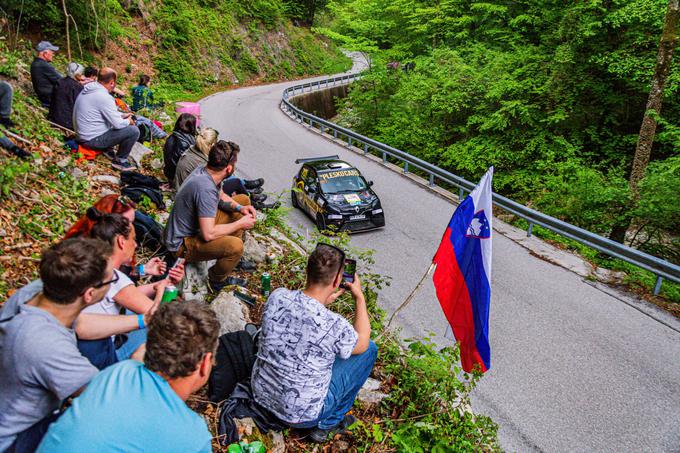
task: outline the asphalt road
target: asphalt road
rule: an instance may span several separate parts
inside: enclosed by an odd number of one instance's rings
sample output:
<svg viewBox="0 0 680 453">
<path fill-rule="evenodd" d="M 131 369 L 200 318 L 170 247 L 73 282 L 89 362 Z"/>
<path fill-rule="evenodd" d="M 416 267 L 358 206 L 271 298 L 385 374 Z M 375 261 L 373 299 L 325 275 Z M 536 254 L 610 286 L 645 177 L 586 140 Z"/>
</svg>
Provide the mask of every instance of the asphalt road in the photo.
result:
<svg viewBox="0 0 680 453">
<path fill-rule="evenodd" d="M 600 451 L 623 452 L 680 452 L 680 321 L 658 314 L 665 324 L 636 309 L 633 296 L 603 291 L 573 273 L 530 255 L 527 250 L 498 233 L 494 237 L 491 315 L 490 324 L 492 367 L 473 394 L 473 409 L 491 415 L 500 425 L 500 444 L 508 451 L 583 452 Z M 286 116 L 278 107 L 282 91 L 293 82 L 239 89 L 216 94 L 202 101 L 203 124 L 219 129 L 221 137 L 240 143 L 238 174 L 248 178 L 265 177 L 265 190 L 275 193 L 289 188 L 297 169 L 294 158 L 335 154 L 358 167 L 374 184 L 386 214 L 387 228 L 351 237 L 353 245 L 376 249 L 376 271 L 393 277 L 393 283 L 380 294 L 380 304 L 390 313 L 401 303 L 427 269 L 455 206 L 377 163 L 360 156 L 309 131 Z M 406 337 L 420 337 L 434 331 L 440 344 L 449 341 L 442 336 L 447 328 L 430 279 L 409 307 L 396 318 Z M 290 223 L 304 230 L 314 229 L 313 222 L 296 209 L 290 214 Z"/>
</svg>

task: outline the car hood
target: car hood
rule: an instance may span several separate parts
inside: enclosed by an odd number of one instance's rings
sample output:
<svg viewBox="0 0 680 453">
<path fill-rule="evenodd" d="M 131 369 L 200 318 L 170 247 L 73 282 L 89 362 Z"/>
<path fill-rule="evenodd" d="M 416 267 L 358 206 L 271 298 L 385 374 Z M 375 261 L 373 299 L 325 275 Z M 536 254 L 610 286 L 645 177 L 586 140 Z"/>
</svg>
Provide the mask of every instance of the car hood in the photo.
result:
<svg viewBox="0 0 680 453">
<path fill-rule="evenodd" d="M 343 194 L 330 194 L 326 196 L 329 204 L 337 209 L 344 211 L 356 211 L 357 206 L 361 210 L 370 206 L 377 200 L 377 196 L 371 191 L 360 192 Z"/>
</svg>

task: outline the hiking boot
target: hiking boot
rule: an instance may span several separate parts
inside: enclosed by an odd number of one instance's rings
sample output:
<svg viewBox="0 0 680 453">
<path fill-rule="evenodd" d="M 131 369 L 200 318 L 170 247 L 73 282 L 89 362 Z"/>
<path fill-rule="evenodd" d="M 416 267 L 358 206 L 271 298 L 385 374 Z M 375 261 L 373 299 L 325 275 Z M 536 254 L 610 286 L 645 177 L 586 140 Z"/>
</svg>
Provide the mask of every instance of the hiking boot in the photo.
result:
<svg viewBox="0 0 680 453">
<path fill-rule="evenodd" d="M 250 196 L 252 204 L 253 203 L 260 203 L 264 202 L 267 198 L 267 195 L 265 194 L 256 194 Z"/>
<path fill-rule="evenodd" d="M 112 149 L 106 149 L 103 151 L 103 155 L 107 158 L 112 161 L 115 161 L 116 159 L 116 154 L 114 150 Z"/>
<path fill-rule="evenodd" d="M 234 277 L 230 277 L 220 282 L 215 282 L 209 281 L 208 284 L 210 290 L 214 293 L 219 293 L 224 287 L 232 285 L 238 286 L 245 287 L 247 283 L 245 279 Z"/>
<path fill-rule="evenodd" d="M 277 201 L 273 203 L 264 203 L 260 202 L 254 203 L 253 204 L 256 210 L 262 210 L 275 209 L 281 206 L 281 202 Z"/>
<path fill-rule="evenodd" d="M 7 151 L 11 153 L 22 159 L 27 159 L 32 157 L 31 153 L 17 146 L 15 146 Z"/>
<path fill-rule="evenodd" d="M 259 179 L 249 180 L 244 180 L 244 185 L 248 190 L 254 189 L 260 187 L 264 184 L 264 179 L 262 178 L 257 178 Z"/>
<path fill-rule="evenodd" d="M 262 187 L 258 187 L 256 188 L 247 190 L 249 191 L 247 192 L 251 195 L 257 194 L 261 194 L 263 192 L 263 188 Z"/>
<path fill-rule="evenodd" d="M 122 172 L 125 171 L 129 171 L 134 169 L 134 167 L 129 161 L 125 160 L 114 160 L 111 164 L 113 168 L 118 170 Z"/>
<path fill-rule="evenodd" d="M 258 327 L 255 324 L 251 323 L 247 323 L 244 328 L 244 329 L 251 337 L 255 342 L 255 340 L 259 331 Z"/>
<path fill-rule="evenodd" d="M 246 260 L 242 258 L 239 262 L 236 267 L 236 269 L 246 272 L 252 272 L 256 270 L 257 266 L 256 264 L 250 261 Z"/>
<path fill-rule="evenodd" d="M 318 427 L 312 429 L 306 437 L 306 438 L 313 442 L 318 443 L 324 443 L 337 434 L 345 431 L 351 425 L 356 422 L 356 418 L 352 415 L 349 414 L 344 416 L 343 420 L 334 427 L 329 429 L 322 429 Z"/>
<path fill-rule="evenodd" d="M 16 126 L 16 124 L 8 117 L 0 117 L 0 124 L 1 124 L 7 128 L 12 128 Z"/>
</svg>

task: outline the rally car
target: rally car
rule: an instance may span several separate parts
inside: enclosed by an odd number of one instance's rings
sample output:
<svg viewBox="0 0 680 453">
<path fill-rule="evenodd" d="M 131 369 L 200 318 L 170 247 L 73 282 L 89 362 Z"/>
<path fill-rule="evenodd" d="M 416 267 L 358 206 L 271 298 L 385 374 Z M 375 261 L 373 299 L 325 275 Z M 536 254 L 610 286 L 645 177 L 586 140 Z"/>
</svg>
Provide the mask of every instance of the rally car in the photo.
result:
<svg viewBox="0 0 680 453">
<path fill-rule="evenodd" d="M 295 164 L 303 164 L 293 181 L 291 196 L 293 206 L 302 210 L 314 219 L 319 230 L 324 231 L 329 230 L 355 232 L 364 231 L 385 226 L 385 219 L 380 200 L 371 187 L 374 183 L 365 179 L 358 170 L 335 156 L 297 159 Z"/>
</svg>

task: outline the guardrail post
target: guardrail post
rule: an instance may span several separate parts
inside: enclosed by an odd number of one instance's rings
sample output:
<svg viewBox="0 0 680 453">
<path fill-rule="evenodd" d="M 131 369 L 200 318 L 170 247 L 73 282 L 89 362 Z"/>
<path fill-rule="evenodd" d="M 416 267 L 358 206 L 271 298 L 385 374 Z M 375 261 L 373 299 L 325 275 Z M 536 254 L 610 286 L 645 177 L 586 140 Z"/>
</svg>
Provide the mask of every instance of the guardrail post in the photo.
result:
<svg viewBox="0 0 680 453">
<path fill-rule="evenodd" d="M 387 156 L 386 152 L 383 151 L 382 155 L 382 159 L 383 163 L 386 163 L 387 161 Z"/>
<path fill-rule="evenodd" d="M 351 148 L 352 146 L 352 137 L 349 137 L 348 135 L 348 148 Z"/>
<path fill-rule="evenodd" d="M 367 154 L 368 152 L 368 143 L 364 143 L 364 154 Z"/>
<path fill-rule="evenodd" d="M 462 202 L 464 198 L 465 194 L 464 190 L 461 186 L 459 189 L 458 199 L 459 197 L 459 202 Z"/>
<path fill-rule="evenodd" d="M 310 128 L 313 128 L 314 126 L 313 118 L 312 120 L 310 117 Z"/>
<path fill-rule="evenodd" d="M 320 129 L 322 136 L 325 132 L 325 127 L 322 123 L 320 126 Z"/>
<path fill-rule="evenodd" d="M 532 236 L 533 224 L 534 226 L 533 222 L 529 221 L 529 223 L 527 231 L 527 237 L 531 237 Z"/>
<path fill-rule="evenodd" d="M 434 180 L 434 175 L 432 174 L 430 174 L 429 179 L 429 186 L 432 187 L 435 185 Z"/>
<path fill-rule="evenodd" d="M 404 162 L 404 173 L 409 173 L 409 166 L 408 162 Z"/>
<path fill-rule="evenodd" d="M 660 292 L 663 279 L 663 277 L 657 275 L 657 278 L 653 293 L 656 297 L 657 294 L 658 296 Z"/>
<path fill-rule="evenodd" d="M 334 134 L 334 138 L 337 139 L 338 134 L 337 129 L 335 129 L 333 130 Z"/>
</svg>

